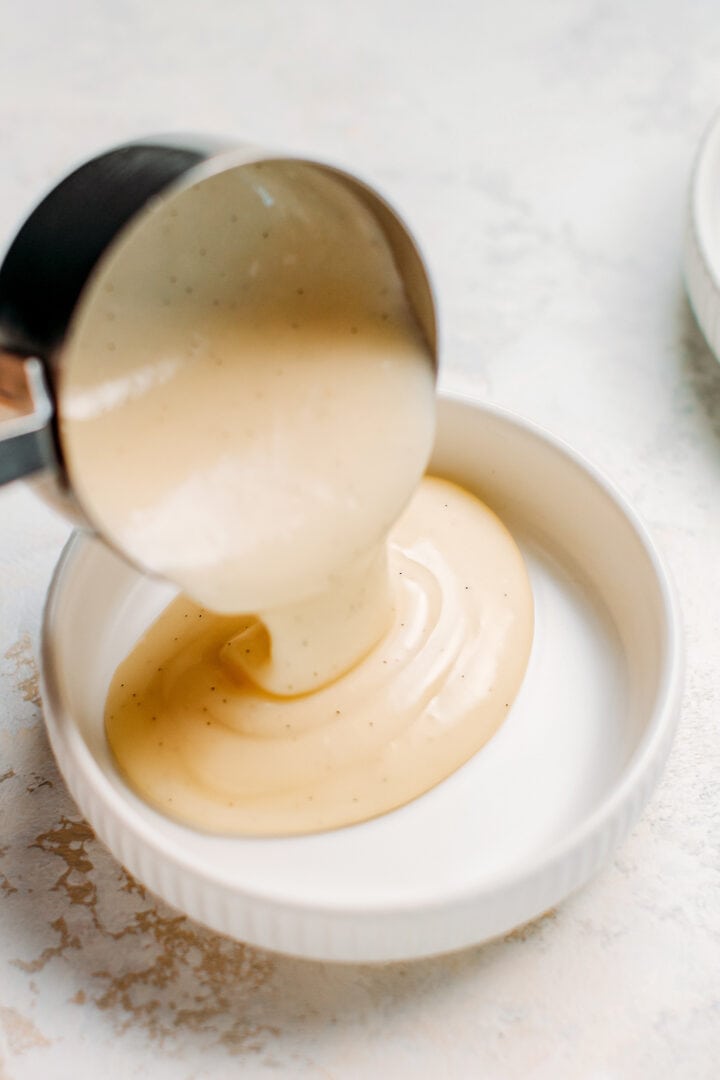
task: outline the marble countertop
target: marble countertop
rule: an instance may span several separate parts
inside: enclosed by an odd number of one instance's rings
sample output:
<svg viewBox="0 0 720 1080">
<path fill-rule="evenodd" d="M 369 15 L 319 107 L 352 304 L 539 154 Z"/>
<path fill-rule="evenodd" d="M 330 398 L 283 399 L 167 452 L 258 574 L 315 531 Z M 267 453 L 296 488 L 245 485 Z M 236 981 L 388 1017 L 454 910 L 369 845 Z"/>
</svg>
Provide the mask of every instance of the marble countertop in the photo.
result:
<svg viewBox="0 0 720 1080">
<path fill-rule="evenodd" d="M 56 770 L 43 729 L 36 665 L 38 628 L 47 581 L 70 528 L 20 485 L 0 491 L 0 1077 L 5 1080 L 97 1077 L 216 1078 L 274 1075 L 322 1078 L 481 1077 L 485 1080 L 709 1080 L 717 1075 L 720 1044 L 720 369 L 703 342 L 682 292 L 680 256 L 689 170 L 703 129 L 720 103 L 720 16 L 713 0 L 496 0 L 241 2 L 29 0 L 5 6 L 0 54 L 0 247 L 41 193 L 75 160 L 124 137 L 161 130 L 209 130 L 340 161 L 379 184 L 413 224 L 433 268 L 444 325 L 444 384 L 522 412 L 568 440 L 608 473 L 638 507 L 665 552 L 677 582 L 687 625 L 687 685 L 679 731 L 661 786 L 627 843 L 597 878 L 556 910 L 498 942 L 450 957 L 382 968 L 322 965 L 272 956 L 216 936 L 155 902 L 108 854 L 78 814 Z"/>
</svg>

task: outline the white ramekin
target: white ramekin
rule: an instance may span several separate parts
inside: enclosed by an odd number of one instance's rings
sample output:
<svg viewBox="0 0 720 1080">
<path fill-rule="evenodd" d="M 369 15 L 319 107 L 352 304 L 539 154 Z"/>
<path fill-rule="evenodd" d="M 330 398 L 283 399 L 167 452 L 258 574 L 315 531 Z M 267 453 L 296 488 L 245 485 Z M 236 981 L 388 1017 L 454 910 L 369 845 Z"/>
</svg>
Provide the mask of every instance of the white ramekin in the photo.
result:
<svg viewBox="0 0 720 1080">
<path fill-rule="evenodd" d="M 48 732 L 59 766 L 81 811 L 117 858 L 144 884 L 182 912 L 232 937 L 285 953 L 328 960 L 383 961 L 442 953 L 495 937 L 544 912 L 588 879 L 626 835 L 657 781 L 670 746 L 679 707 L 682 673 L 681 624 L 673 590 L 659 553 L 632 509 L 607 481 L 571 449 L 532 424 L 495 407 L 446 396 L 440 400 L 438 438 L 431 468 L 482 495 L 513 530 L 528 560 L 536 602 L 536 635 L 526 680 L 506 722 L 489 744 L 452 777 L 408 806 L 365 824 L 307 838 L 231 839 L 205 835 L 170 821 L 137 799 L 117 772 L 103 735 L 103 701 L 113 669 L 172 593 L 167 587 L 142 577 L 89 534 L 76 533 L 62 556 L 48 596 L 43 634 L 43 691 Z"/>
</svg>

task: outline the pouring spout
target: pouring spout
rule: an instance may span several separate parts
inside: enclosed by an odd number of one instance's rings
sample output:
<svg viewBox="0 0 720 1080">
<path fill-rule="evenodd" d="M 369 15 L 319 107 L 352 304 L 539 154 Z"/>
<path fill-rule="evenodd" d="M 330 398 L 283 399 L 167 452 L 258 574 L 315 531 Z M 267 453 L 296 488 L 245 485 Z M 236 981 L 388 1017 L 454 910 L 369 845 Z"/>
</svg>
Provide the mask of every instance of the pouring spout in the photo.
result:
<svg viewBox="0 0 720 1080">
<path fill-rule="evenodd" d="M 0 349 L 0 485 L 28 476 L 46 468 L 56 468 L 58 461 L 52 424 L 54 410 L 41 361 L 32 357 L 24 357 Z"/>
</svg>

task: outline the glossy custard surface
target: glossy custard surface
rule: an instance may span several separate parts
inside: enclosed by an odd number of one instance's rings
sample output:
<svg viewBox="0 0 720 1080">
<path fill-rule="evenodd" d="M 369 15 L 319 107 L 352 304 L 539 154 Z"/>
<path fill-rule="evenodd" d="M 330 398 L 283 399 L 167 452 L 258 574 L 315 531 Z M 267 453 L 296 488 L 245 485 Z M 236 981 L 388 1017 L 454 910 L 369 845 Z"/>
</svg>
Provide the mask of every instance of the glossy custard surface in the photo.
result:
<svg viewBox="0 0 720 1080">
<path fill-rule="evenodd" d="M 532 596 L 522 556 L 505 527 L 481 501 L 447 481 L 426 477 L 393 530 L 388 545 L 391 619 L 379 642 L 349 671 L 311 693 L 281 698 L 262 689 L 245 672 L 264 663 L 270 639 L 256 619 L 213 615 L 182 596 L 169 606 L 117 670 L 108 695 L 106 718 L 108 737 L 119 766 L 137 792 L 157 808 L 185 823 L 211 831 L 249 835 L 300 834 L 359 822 L 399 806 L 436 785 L 481 748 L 502 722 L 522 681 L 532 641 L 533 617 Z M 314 643 L 298 641 L 299 657 Z"/>
</svg>

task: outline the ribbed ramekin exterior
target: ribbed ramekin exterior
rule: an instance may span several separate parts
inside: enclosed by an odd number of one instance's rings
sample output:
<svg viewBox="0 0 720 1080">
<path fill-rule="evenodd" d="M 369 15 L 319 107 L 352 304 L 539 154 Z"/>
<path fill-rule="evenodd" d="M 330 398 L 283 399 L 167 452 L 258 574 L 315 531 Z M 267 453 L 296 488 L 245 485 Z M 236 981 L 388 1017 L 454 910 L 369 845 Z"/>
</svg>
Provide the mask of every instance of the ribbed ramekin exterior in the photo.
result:
<svg viewBox="0 0 720 1080">
<path fill-rule="evenodd" d="M 48 704 L 46 720 L 51 743 L 61 771 L 76 803 L 107 848 L 140 882 L 173 907 L 211 928 L 237 939 L 278 952 L 315 959 L 335 961 L 380 962 L 438 954 L 495 938 L 551 908 L 587 881 L 605 863 L 638 818 L 658 780 L 671 744 L 674 724 L 666 724 L 664 735 L 640 764 L 633 781 L 609 813 L 602 816 L 563 851 L 492 890 L 466 894 L 434 905 L 383 910 L 316 909 L 272 902 L 235 891 L 175 863 L 138 833 L 126 830 L 110 804 L 94 788 L 93 773 L 64 737 L 67 726 Z"/>
</svg>

